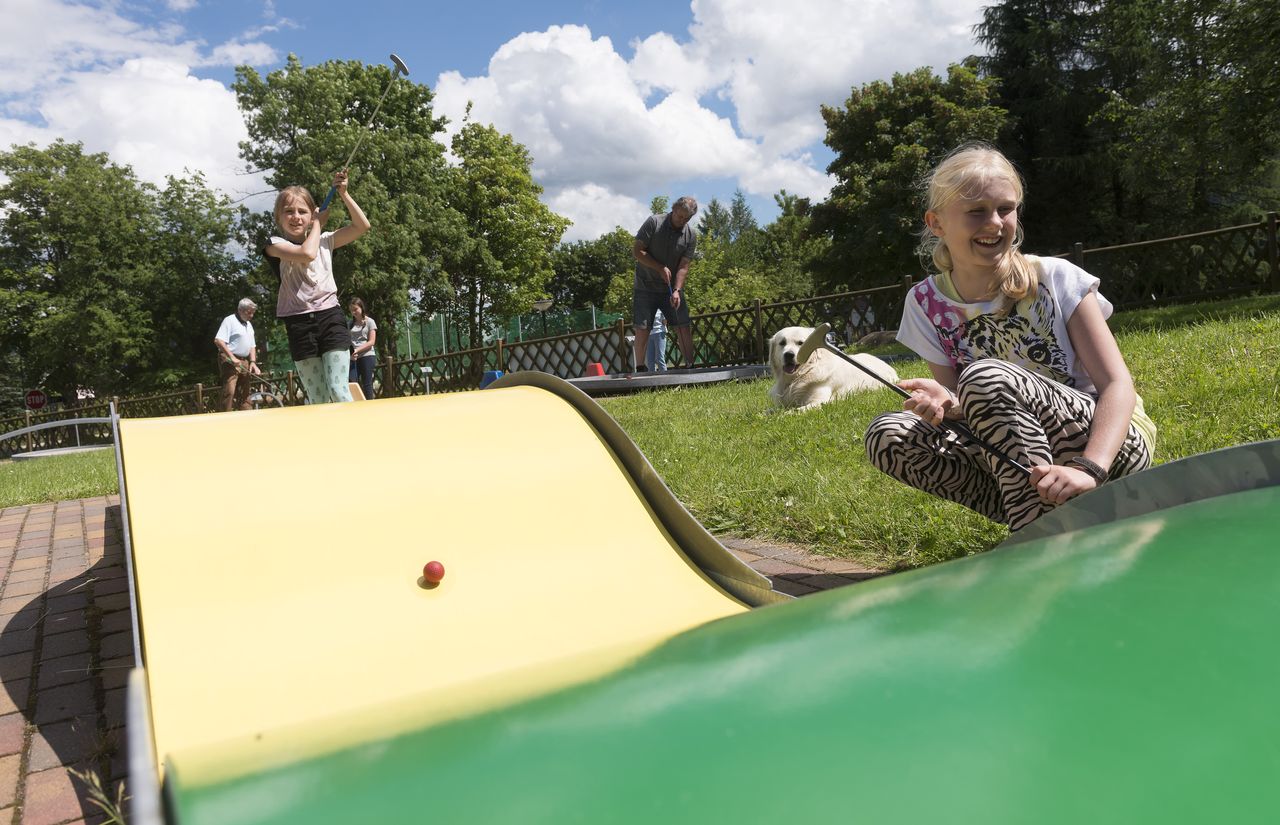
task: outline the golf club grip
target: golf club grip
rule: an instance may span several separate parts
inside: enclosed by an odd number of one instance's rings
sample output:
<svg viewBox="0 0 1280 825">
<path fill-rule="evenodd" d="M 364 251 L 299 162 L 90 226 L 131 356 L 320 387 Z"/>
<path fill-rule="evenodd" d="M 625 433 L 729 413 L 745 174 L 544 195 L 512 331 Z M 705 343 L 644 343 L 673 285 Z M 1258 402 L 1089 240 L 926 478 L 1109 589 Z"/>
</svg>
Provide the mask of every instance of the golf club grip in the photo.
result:
<svg viewBox="0 0 1280 825">
<path fill-rule="evenodd" d="M 1002 451 L 976 435 L 964 424 L 956 421 L 952 421 L 944 418 L 941 423 L 943 427 L 955 433 L 988 451 L 994 457 L 1020 472 L 1025 476 L 1030 477 L 1030 469 L 1015 460 Z"/>
<path fill-rule="evenodd" d="M 327 209 L 337 191 L 336 188 L 331 186 L 318 211 L 323 211 Z"/>
</svg>

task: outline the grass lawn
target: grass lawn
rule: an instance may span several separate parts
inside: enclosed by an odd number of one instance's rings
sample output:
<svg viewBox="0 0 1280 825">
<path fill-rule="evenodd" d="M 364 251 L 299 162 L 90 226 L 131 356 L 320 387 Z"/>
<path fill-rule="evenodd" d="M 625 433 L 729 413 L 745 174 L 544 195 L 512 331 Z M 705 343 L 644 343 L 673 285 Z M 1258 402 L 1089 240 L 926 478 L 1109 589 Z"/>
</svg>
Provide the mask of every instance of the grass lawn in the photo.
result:
<svg viewBox="0 0 1280 825">
<path fill-rule="evenodd" d="M 900 407 L 897 395 L 880 389 L 805 413 L 766 414 L 769 380 L 625 395 L 600 401 L 640 447 L 678 498 L 712 532 L 803 544 L 817 552 L 890 569 L 920 566 L 989 549 L 1008 531 L 960 507 L 911 490 L 872 469 L 863 452 L 862 433 L 879 412 Z M 1111 320 L 1149 414 L 1158 425 L 1157 463 L 1228 446 L 1280 436 L 1280 295 L 1123 313 Z M 117 492 L 113 453 L 103 451 L 16 463 L 0 461 L 0 506 L 108 495 Z M 895 363 L 903 378 L 928 375 L 923 361 Z"/>
<path fill-rule="evenodd" d="M 115 494 L 118 488 L 114 451 L 108 449 L 81 453 L 75 453 L 25 461 L 0 460 L 0 508 L 36 503 L 79 499 Z"/>
</svg>

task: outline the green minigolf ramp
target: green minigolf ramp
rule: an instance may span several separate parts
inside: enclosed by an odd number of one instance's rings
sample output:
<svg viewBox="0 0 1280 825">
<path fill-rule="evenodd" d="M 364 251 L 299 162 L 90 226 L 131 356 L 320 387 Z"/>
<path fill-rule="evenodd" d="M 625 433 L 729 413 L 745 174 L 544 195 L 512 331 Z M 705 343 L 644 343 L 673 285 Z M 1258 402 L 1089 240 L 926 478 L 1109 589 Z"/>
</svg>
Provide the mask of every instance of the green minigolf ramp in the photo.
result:
<svg viewBox="0 0 1280 825">
<path fill-rule="evenodd" d="M 1082 509 L 1084 527 L 1015 541 L 988 553 L 710 622 L 676 636 L 621 671 L 548 695 L 213 786 L 185 787 L 179 771 L 166 781 L 170 810 L 180 823 L 483 822 L 487 823 L 816 822 L 1270 822 L 1279 808 L 1280 660 L 1276 653 L 1280 619 L 1280 474 L 1270 473 L 1278 448 L 1272 444 L 1158 467 L 1146 481 L 1179 498 L 1152 509 L 1135 504 L 1143 473 Z M 1197 489 L 1175 494 L 1179 478 L 1199 478 Z"/>
</svg>

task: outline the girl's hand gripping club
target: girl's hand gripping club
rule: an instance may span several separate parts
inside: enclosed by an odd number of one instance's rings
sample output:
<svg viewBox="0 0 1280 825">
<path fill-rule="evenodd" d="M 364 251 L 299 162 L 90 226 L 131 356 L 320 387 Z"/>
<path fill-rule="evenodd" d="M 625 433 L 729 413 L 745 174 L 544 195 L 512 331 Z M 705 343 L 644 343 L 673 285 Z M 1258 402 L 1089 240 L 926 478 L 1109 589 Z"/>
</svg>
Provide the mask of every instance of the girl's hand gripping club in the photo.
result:
<svg viewBox="0 0 1280 825">
<path fill-rule="evenodd" d="M 343 166 L 341 167 L 344 171 L 349 168 L 354 155 L 362 142 L 365 135 L 371 127 L 391 87 L 401 74 L 408 76 L 409 72 L 407 66 L 401 58 L 392 52 L 390 59 L 394 64 L 393 74 L 376 106 L 374 111 Z M 327 209 L 337 191 L 337 187 L 331 187 L 318 210 L 322 212 Z"/>
<path fill-rule="evenodd" d="M 796 362 L 803 365 L 817 349 L 824 349 L 839 357 L 862 371 L 904 398 L 911 398 L 910 393 L 892 382 L 888 381 L 828 342 L 827 337 L 831 328 L 830 324 L 824 323 L 818 325 L 805 341 L 797 355 Z M 968 427 L 959 422 L 943 419 L 941 426 L 961 436 L 983 448 L 996 458 L 1029 478 L 1031 474 L 1029 469 L 972 432 Z"/>
</svg>

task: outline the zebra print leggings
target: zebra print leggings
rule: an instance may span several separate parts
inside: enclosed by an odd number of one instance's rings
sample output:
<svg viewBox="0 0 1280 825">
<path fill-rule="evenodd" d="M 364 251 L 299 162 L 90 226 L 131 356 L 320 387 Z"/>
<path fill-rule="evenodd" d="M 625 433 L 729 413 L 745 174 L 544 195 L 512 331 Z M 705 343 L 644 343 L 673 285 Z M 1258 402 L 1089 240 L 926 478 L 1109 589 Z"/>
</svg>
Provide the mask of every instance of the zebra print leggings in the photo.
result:
<svg viewBox="0 0 1280 825">
<path fill-rule="evenodd" d="M 878 416 L 869 426 L 864 440 L 869 460 L 880 470 L 910 486 L 963 505 L 1016 531 L 1056 506 L 1043 502 L 1024 476 L 963 438 L 929 423 L 912 413 L 902 411 Z M 1025 466 L 1063 462 L 1084 452 L 1096 403 L 1089 395 L 1000 360 L 983 359 L 966 366 L 958 380 L 959 402 L 970 430 Z M 1114 479 L 1149 467 L 1152 451 L 1144 438 L 1131 424 L 1125 441 L 1108 473 Z"/>
</svg>

